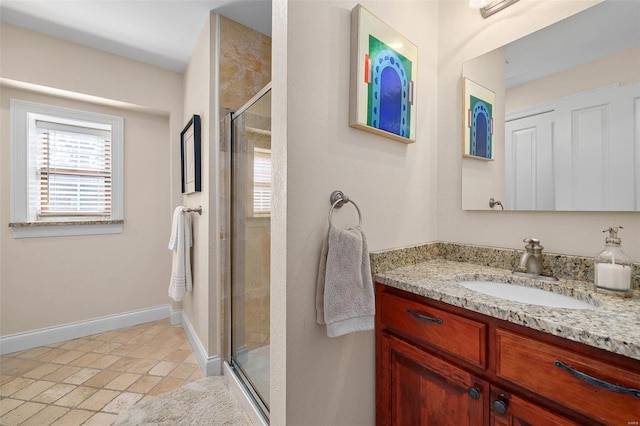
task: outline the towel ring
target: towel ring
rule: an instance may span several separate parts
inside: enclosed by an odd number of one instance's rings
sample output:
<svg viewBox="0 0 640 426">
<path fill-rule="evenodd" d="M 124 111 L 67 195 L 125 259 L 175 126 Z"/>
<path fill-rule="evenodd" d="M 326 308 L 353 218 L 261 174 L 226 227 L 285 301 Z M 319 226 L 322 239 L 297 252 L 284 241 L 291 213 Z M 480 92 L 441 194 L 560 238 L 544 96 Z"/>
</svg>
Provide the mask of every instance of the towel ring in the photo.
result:
<svg viewBox="0 0 640 426">
<path fill-rule="evenodd" d="M 339 208 L 346 203 L 351 203 L 356 209 L 358 213 L 359 221 L 359 226 L 363 225 L 362 224 L 362 217 L 361 212 L 359 208 L 356 203 L 351 200 L 345 195 L 340 191 L 335 191 L 331 194 L 330 201 L 332 204 L 328 217 L 328 222 L 331 227 L 332 223 L 332 215 L 335 208 Z"/>
</svg>

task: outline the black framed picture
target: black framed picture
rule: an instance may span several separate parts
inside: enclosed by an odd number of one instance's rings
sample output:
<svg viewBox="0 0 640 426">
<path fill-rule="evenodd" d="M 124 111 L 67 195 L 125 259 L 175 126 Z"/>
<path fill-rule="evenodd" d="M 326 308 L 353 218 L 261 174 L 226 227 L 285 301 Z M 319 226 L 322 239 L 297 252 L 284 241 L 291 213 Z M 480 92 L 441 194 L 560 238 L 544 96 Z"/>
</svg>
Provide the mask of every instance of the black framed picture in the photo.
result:
<svg viewBox="0 0 640 426">
<path fill-rule="evenodd" d="M 199 115 L 194 115 L 181 133 L 181 166 L 182 194 L 188 194 L 201 191 L 201 123 Z"/>
</svg>

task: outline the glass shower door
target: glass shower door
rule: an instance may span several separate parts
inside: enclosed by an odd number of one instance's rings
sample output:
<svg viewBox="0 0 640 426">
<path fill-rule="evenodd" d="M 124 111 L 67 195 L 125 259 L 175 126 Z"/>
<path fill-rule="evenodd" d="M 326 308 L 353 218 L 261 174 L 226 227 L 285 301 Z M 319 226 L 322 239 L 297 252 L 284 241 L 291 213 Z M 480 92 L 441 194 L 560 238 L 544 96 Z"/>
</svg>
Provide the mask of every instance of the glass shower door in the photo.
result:
<svg viewBox="0 0 640 426">
<path fill-rule="evenodd" d="M 231 364 L 266 415 L 269 409 L 270 335 L 270 233 L 271 191 L 271 104 L 270 87 L 268 86 L 245 106 L 232 115 L 231 130 L 231 301 Z"/>
</svg>

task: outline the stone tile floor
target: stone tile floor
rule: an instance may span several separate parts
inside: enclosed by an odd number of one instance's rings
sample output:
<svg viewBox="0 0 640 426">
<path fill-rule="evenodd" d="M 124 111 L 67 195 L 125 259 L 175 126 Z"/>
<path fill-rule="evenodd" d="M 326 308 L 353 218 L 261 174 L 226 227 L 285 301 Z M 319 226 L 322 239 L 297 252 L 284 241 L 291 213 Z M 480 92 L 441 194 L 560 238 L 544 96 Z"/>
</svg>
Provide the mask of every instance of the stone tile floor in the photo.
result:
<svg viewBox="0 0 640 426">
<path fill-rule="evenodd" d="M 119 412 L 137 403 L 204 377 L 181 325 L 171 325 L 167 319 L 129 327 L 117 330 L 0 356 L 0 425 L 35 425 L 39 426 L 60 425 L 112 425 Z"/>
</svg>

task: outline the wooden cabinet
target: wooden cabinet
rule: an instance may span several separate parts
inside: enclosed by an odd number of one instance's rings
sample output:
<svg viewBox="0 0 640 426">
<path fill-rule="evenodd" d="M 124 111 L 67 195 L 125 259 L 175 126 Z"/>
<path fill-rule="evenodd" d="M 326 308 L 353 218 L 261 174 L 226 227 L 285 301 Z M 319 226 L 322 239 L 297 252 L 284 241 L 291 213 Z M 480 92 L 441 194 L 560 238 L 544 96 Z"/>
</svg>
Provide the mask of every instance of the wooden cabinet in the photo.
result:
<svg viewBox="0 0 640 426">
<path fill-rule="evenodd" d="M 484 425 L 486 406 L 484 401 L 489 393 L 486 382 L 476 379 L 469 373 L 409 344 L 403 340 L 384 334 L 381 343 L 381 353 L 382 375 L 378 380 L 389 385 L 382 396 L 378 399 L 377 410 L 378 425 L 430 425 L 439 426 L 447 424 L 464 425 Z"/>
<path fill-rule="evenodd" d="M 544 426 L 551 425 L 640 425 L 640 361 L 618 355 L 536 331 L 379 284 L 376 287 L 377 425 L 456 425 Z"/>
</svg>

